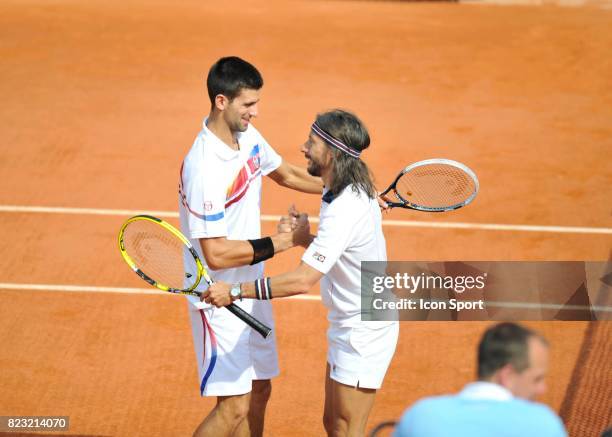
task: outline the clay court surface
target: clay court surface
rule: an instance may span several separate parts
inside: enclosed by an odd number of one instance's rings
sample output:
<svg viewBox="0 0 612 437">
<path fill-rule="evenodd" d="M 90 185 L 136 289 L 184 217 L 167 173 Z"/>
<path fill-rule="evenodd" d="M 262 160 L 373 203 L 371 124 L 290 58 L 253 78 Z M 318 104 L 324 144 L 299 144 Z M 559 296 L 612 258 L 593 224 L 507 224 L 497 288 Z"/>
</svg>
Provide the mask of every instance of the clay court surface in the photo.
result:
<svg viewBox="0 0 612 437">
<path fill-rule="evenodd" d="M 6 206 L 176 211 L 178 169 L 209 108 L 203 82 L 208 68 L 220 56 L 236 54 L 256 64 L 266 80 L 256 126 L 287 161 L 303 164 L 299 148 L 316 113 L 334 107 L 351 108 L 367 123 L 374 143 L 364 155 L 382 189 L 402 166 L 424 158 L 445 157 L 468 163 L 480 177 L 481 191 L 475 202 L 466 209 L 440 215 L 394 210 L 385 218 L 402 222 L 385 225 L 390 260 L 607 260 L 612 246 L 612 62 L 612 10 L 594 7 L 510 6 L 447 3 L 276 1 L 259 4 L 141 1 L 4 1 L 0 6 L 0 172 L 0 284 L 0 415 L 70 415 L 70 435 L 112 436 L 188 436 L 213 405 L 213 400 L 200 398 L 186 303 L 179 296 L 92 292 L 48 291 L 59 285 L 142 288 L 146 286 L 123 264 L 115 244 L 116 233 L 126 214 L 8 212 Z M 422 396 L 456 391 L 474 376 L 474 347 L 487 322 L 403 322 L 397 352 L 370 419 L 368 430 L 380 421 L 397 418 L 406 407 Z M 322 436 L 322 421 L 326 312 L 318 300 L 274 301 L 282 375 L 275 382 L 267 417 L 266 436 Z M 612 384 L 609 369 L 589 383 L 574 380 L 589 322 L 533 322 L 553 343 L 548 392 L 541 400 L 559 412 L 572 390 L 594 393 Z M 320 199 L 289 192 L 266 181 L 261 212 L 271 215 L 282 214 L 291 202 L 316 217 Z M 405 226 L 413 221 L 542 226 L 539 231 L 468 228 L 464 229 Z M 301 251 L 295 249 L 267 263 L 267 272 L 274 275 L 297 264 Z M 610 321 L 597 325 L 610 339 Z M 274 232 L 274 222 L 263 222 L 263 233 Z M 596 352 L 609 354 L 610 342 L 604 342 Z M 45 291 L 16 288 L 40 283 Z"/>
</svg>

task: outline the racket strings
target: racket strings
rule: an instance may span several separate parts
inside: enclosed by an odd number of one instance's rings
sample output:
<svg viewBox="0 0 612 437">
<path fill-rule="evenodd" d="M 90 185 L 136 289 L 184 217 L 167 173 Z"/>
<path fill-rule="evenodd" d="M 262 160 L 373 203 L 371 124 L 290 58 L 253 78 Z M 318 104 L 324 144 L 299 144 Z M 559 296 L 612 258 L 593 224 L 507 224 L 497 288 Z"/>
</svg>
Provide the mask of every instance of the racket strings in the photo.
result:
<svg viewBox="0 0 612 437">
<path fill-rule="evenodd" d="M 397 194 L 403 199 L 413 204 L 431 208 L 443 208 L 464 203 L 476 190 L 476 183 L 465 171 L 451 165 L 438 163 L 436 164 L 428 164 L 412 169 L 401 176 L 396 185 Z"/>
<path fill-rule="evenodd" d="M 148 220 L 137 220 L 132 222 L 126 227 L 123 238 L 125 250 L 134 263 L 145 275 L 157 282 L 171 288 L 178 289 L 190 289 L 197 279 L 197 266 L 186 245 L 178 238 L 161 226 Z"/>
</svg>

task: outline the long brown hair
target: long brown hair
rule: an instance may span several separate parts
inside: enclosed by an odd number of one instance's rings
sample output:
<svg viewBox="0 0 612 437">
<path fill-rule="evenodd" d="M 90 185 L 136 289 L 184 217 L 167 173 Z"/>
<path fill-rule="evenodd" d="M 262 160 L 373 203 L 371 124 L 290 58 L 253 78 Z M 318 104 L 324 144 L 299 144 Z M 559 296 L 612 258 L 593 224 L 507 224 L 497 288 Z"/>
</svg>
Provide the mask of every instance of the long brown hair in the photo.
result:
<svg viewBox="0 0 612 437">
<path fill-rule="evenodd" d="M 353 157 L 342 151 L 326 143 L 333 157 L 333 175 L 331 185 L 328 189 L 335 195 L 339 194 L 347 185 L 352 185 L 355 192 L 363 191 L 370 198 L 376 198 L 376 190 L 372 180 L 372 176 L 366 164 L 361 159 Z M 316 122 L 319 127 L 330 135 L 343 143 L 347 146 L 360 152 L 369 147 L 370 143 L 370 136 L 363 122 L 355 115 L 339 108 L 317 115 Z"/>
</svg>

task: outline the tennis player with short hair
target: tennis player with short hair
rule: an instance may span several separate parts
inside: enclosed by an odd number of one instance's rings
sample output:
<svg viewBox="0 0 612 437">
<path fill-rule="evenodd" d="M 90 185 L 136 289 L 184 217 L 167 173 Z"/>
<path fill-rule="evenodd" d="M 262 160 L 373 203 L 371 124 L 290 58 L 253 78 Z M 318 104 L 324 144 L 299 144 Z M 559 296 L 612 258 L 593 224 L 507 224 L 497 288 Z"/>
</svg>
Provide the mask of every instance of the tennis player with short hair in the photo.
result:
<svg viewBox="0 0 612 437">
<path fill-rule="evenodd" d="M 548 342 L 540 335 L 516 323 L 501 323 L 486 329 L 478 348 L 478 381 L 469 384 L 457 395 L 429 397 L 417 402 L 404 414 L 394 434 L 397 437 L 439 437 L 451 435 L 458 437 L 486 436 L 531 437 L 566 437 L 567 433 L 559 417 L 549 407 L 532 401 L 539 395 L 543 394 L 546 388 L 545 379 L 548 369 Z"/>
<path fill-rule="evenodd" d="M 258 115 L 258 104 L 263 80 L 258 70 L 251 64 L 237 57 L 226 57 L 218 60 L 210 69 L 206 82 L 212 108 L 181 167 L 179 187 L 179 209 L 182 232 L 189 238 L 214 279 L 230 282 L 253 281 L 263 275 L 263 261 L 295 245 L 295 233 L 288 229 L 270 237 L 260 238 L 260 211 L 262 176 L 267 175 L 280 185 L 308 193 L 322 193 L 322 179 L 309 175 L 307 171 L 283 161 L 250 122 Z M 203 305 L 198 298 L 188 297 L 202 396 L 217 396 L 217 404 L 196 430 L 195 435 L 219 436 L 240 435 L 262 436 L 266 405 L 271 391 L 270 379 L 279 373 L 275 337 L 264 339 L 224 308 L 218 309 Z M 269 302 L 247 300 L 235 303 L 267 325 L 273 327 L 272 311 Z"/>
<path fill-rule="evenodd" d="M 201 298 L 220 307 L 244 297 L 262 300 L 305 293 L 320 280 L 322 301 L 328 309 L 328 348 L 325 390 L 324 425 L 329 436 L 353 436 L 364 435 L 368 417 L 374 402 L 376 391 L 380 388 L 396 347 L 399 329 L 398 321 L 380 322 L 366 322 L 361 320 L 361 261 L 386 261 L 386 245 L 383 233 L 380 207 L 368 168 L 359 155 L 370 145 L 370 138 L 365 126 L 354 114 L 341 110 L 334 110 L 317 115 L 308 138 L 302 149 L 308 161 L 308 170 L 311 175 L 322 177 L 325 188 L 320 211 L 320 220 L 317 236 L 310 235 L 307 215 L 294 212 L 296 239 L 306 250 L 298 267 L 294 271 L 270 278 L 261 278 L 256 281 L 235 284 L 233 289 L 240 289 L 240 296 L 231 295 L 231 284 L 216 282 Z"/>
</svg>

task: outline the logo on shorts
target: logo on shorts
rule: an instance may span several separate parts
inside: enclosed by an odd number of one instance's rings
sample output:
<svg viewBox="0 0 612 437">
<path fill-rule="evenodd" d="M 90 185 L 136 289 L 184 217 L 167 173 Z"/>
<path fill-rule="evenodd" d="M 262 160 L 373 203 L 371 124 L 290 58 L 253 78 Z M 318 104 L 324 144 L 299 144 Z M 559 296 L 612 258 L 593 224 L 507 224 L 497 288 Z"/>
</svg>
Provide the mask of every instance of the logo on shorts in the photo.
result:
<svg viewBox="0 0 612 437">
<path fill-rule="evenodd" d="M 318 252 L 314 252 L 313 254 L 313 258 L 318 261 L 322 263 L 325 261 L 325 256 L 323 255 Z"/>
<path fill-rule="evenodd" d="M 207 201 L 204 202 L 204 207 L 205 211 L 211 211 L 213 206 L 212 203 L 213 202 Z"/>
</svg>

